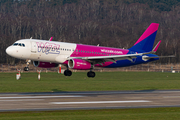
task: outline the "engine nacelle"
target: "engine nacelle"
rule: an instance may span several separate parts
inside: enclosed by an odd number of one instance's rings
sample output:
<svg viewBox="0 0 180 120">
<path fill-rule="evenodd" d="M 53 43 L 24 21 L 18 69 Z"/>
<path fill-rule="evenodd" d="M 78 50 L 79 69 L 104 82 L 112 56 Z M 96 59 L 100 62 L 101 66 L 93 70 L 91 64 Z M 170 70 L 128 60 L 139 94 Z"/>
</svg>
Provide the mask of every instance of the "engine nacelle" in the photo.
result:
<svg viewBox="0 0 180 120">
<path fill-rule="evenodd" d="M 47 68 L 58 67 L 58 64 L 54 63 L 45 62 L 37 61 L 33 61 L 33 65 L 36 67 Z"/>
<path fill-rule="evenodd" d="M 78 59 L 72 59 L 68 61 L 68 67 L 72 69 L 83 70 L 88 70 L 92 68 L 93 68 L 93 67 L 90 62 L 84 60 Z"/>
</svg>

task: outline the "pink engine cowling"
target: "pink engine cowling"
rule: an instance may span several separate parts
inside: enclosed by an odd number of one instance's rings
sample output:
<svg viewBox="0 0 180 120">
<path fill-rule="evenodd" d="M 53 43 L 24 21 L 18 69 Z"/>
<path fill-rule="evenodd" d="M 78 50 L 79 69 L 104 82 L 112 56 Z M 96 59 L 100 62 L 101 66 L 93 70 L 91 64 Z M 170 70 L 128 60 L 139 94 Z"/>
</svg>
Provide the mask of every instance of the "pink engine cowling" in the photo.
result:
<svg viewBox="0 0 180 120">
<path fill-rule="evenodd" d="M 58 64 L 54 63 L 45 62 L 37 61 L 33 61 L 34 66 L 43 68 L 47 68 L 58 67 Z"/>
<path fill-rule="evenodd" d="M 93 67 L 90 62 L 84 60 L 78 59 L 72 59 L 68 61 L 68 67 L 72 69 L 83 70 L 88 70 L 92 68 Z"/>
</svg>

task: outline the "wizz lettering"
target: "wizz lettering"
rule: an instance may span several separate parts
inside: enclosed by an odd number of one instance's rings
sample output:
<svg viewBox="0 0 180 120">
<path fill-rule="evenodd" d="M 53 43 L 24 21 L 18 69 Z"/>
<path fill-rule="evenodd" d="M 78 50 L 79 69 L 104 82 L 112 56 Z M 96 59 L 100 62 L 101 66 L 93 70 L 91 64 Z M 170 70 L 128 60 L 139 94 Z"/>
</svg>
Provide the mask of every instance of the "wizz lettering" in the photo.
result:
<svg viewBox="0 0 180 120">
<path fill-rule="evenodd" d="M 59 52 L 60 45 L 52 43 L 46 42 L 47 43 L 40 42 L 36 42 L 38 48 L 38 52 L 41 52 L 47 54 L 60 54 L 60 50 Z"/>
</svg>

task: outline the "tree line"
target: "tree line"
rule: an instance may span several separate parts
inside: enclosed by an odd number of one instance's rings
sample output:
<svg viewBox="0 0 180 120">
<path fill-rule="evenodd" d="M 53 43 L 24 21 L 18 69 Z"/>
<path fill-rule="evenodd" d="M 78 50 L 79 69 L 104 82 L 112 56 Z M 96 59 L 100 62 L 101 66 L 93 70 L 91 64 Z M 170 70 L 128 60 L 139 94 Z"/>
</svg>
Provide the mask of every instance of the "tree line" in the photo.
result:
<svg viewBox="0 0 180 120">
<path fill-rule="evenodd" d="M 14 64 L 20 61 L 6 55 L 5 51 L 6 47 L 12 44 L 17 40 L 32 37 L 36 39 L 44 39 L 48 40 L 52 35 L 54 41 L 70 42 L 94 45 L 100 44 L 100 46 L 114 47 L 121 48 L 130 48 L 137 40 L 151 23 L 155 22 L 160 24 L 155 43 L 156 43 L 160 40 L 162 40 L 160 47 L 157 52 L 158 55 L 164 55 L 175 54 L 177 58 L 173 58 L 162 59 L 158 61 L 164 63 L 171 62 L 178 63 L 180 59 L 180 53 L 179 49 L 180 39 L 180 4 L 179 0 L 172 0 L 163 4 L 163 0 L 152 0 L 151 2 L 147 2 L 150 0 L 1 0 L 0 5 L 0 44 L 1 48 L 0 55 L 0 63 L 7 63 Z M 168 6 L 169 9 L 162 9 L 157 5 L 159 4 Z"/>
</svg>

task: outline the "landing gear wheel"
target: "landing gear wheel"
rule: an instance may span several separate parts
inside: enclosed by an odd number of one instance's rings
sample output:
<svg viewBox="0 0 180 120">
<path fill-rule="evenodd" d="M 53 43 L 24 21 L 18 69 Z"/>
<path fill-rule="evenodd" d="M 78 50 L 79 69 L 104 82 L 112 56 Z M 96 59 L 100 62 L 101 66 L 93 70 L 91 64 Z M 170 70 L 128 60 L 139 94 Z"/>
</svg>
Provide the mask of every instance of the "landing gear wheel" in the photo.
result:
<svg viewBox="0 0 180 120">
<path fill-rule="evenodd" d="M 88 78 L 89 77 L 93 77 L 91 78 L 95 77 L 95 72 L 93 72 L 91 71 L 87 73 Z"/>
<path fill-rule="evenodd" d="M 64 73 L 65 76 L 71 76 L 72 75 L 72 71 L 68 70 L 65 70 Z"/>
<path fill-rule="evenodd" d="M 24 67 L 24 71 L 29 71 L 29 67 Z"/>
</svg>

